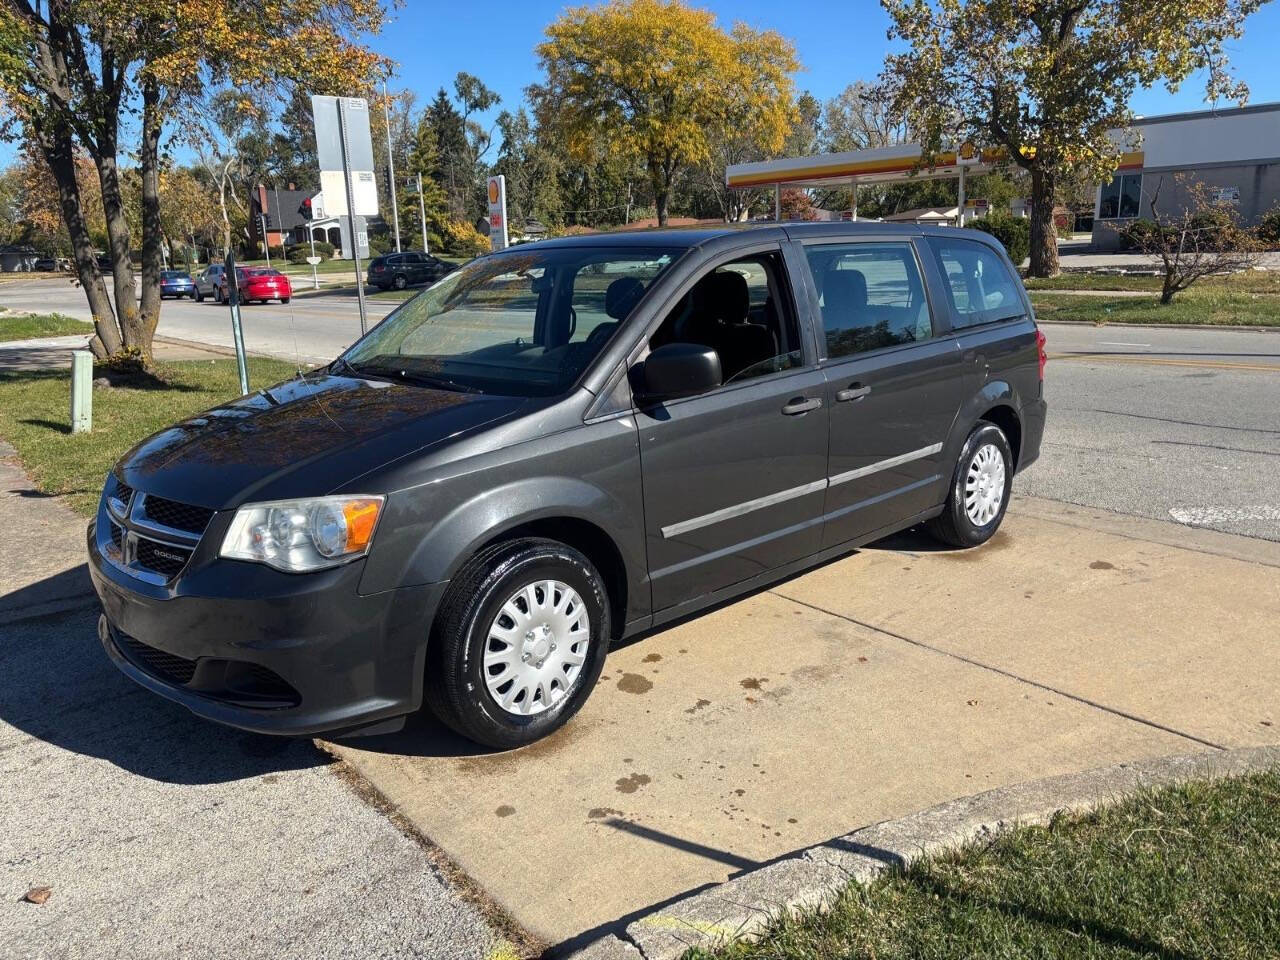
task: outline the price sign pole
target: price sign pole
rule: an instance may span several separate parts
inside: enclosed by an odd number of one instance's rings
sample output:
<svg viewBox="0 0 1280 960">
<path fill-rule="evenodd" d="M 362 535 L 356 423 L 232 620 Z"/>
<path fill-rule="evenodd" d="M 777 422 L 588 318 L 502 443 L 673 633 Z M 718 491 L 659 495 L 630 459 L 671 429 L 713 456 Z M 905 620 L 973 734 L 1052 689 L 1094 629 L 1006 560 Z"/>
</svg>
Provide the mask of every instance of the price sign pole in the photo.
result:
<svg viewBox="0 0 1280 960">
<path fill-rule="evenodd" d="M 347 98 L 338 98 L 338 121 L 342 155 L 343 173 L 345 187 L 352 254 L 354 264 L 361 333 L 362 337 L 367 331 L 367 312 L 360 254 L 360 244 L 358 239 L 355 201 L 350 160 L 350 145 L 348 135 Z"/>
</svg>

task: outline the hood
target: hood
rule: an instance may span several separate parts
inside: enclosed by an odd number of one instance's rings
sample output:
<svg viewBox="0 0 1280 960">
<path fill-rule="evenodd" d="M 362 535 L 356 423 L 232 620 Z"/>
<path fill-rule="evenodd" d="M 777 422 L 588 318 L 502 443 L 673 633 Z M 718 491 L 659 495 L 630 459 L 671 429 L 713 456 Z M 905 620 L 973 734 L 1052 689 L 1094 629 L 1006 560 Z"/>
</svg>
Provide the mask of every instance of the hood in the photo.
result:
<svg viewBox="0 0 1280 960">
<path fill-rule="evenodd" d="M 406 454 L 470 432 L 486 423 L 515 414 L 529 403 L 527 399 L 464 393 L 362 378 L 323 374 L 284 382 L 182 421 L 143 440 L 118 462 L 115 473 L 131 487 L 166 498 L 214 509 L 226 509 L 247 501 L 325 495 L 354 478 Z"/>
</svg>

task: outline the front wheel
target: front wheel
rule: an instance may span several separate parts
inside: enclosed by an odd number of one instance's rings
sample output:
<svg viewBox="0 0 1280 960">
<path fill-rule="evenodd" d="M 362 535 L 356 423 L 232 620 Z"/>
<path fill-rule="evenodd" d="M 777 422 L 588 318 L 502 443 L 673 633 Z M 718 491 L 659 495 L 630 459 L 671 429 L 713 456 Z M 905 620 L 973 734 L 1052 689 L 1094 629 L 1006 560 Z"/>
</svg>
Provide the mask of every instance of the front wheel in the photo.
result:
<svg viewBox="0 0 1280 960">
<path fill-rule="evenodd" d="M 595 567 L 581 552 L 556 541 L 530 538 L 499 544 L 478 553 L 454 579 L 442 605 L 430 642 L 425 692 L 429 706 L 440 720 L 467 738 L 489 747 L 508 749 L 534 742 L 561 727 L 581 708 L 599 678 L 611 634 L 607 588 Z"/>
<path fill-rule="evenodd" d="M 979 421 L 967 439 L 959 456 L 943 512 L 929 524 L 929 530 L 936 538 L 947 544 L 958 547 L 978 546 L 991 538 L 999 527 L 1008 505 L 1013 476 L 1013 455 L 1007 439 L 1000 427 L 987 421 Z"/>
<path fill-rule="evenodd" d="M 403 275 L 396 275 L 393 282 L 395 290 L 404 290 L 407 286 L 407 278 Z"/>
</svg>

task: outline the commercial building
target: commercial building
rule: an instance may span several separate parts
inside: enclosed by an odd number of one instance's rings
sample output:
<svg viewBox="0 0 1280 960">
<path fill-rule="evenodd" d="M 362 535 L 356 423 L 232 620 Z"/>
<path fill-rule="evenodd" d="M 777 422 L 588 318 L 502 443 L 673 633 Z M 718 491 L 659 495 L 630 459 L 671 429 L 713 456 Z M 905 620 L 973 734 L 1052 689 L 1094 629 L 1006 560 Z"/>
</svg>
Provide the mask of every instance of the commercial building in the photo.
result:
<svg viewBox="0 0 1280 960">
<path fill-rule="evenodd" d="M 1113 249 L 1119 245 L 1118 230 L 1134 218 L 1151 218 L 1150 202 L 1158 189 L 1158 210 L 1172 214 L 1186 208 L 1193 184 L 1202 183 L 1212 199 L 1235 206 L 1244 224 L 1254 223 L 1269 210 L 1280 205 L 1280 102 L 1238 108 L 1143 117 L 1127 130 L 1113 134 L 1126 153 L 1114 178 L 1096 191 L 1092 240 L 1098 249 Z"/>
</svg>

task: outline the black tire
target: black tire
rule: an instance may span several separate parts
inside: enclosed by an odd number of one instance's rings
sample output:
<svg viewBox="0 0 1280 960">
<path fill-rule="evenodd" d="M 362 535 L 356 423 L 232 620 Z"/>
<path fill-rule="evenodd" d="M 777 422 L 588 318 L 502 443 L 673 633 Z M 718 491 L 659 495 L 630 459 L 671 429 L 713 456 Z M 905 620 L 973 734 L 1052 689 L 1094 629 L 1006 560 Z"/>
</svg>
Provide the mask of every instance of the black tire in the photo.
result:
<svg viewBox="0 0 1280 960">
<path fill-rule="evenodd" d="M 463 736 L 490 748 L 511 749 L 535 742 L 560 728 L 581 708 L 597 682 L 605 660 L 611 632 L 609 605 L 605 583 L 593 564 L 577 550 L 553 540 L 528 538 L 497 544 L 480 552 L 454 577 L 436 619 L 430 640 L 424 691 L 427 705 L 441 721 Z M 521 716 L 503 710 L 485 685 L 483 653 L 489 640 L 489 628 L 508 599 L 523 586 L 545 579 L 556 579 L 573 588 L 583 600 L 590 622 L 587 655 L 573 684 L 553 706 L 539 713 Z"/>
<path fill-rule="evenodd" d="M 289 297 L 284 297 L 280 299 L 281 304 L 289 304 L 291 298 Z"/>
<path fill-rule="evenodd" d="M 202 300 L 202 296 L 198 290 L 193 290 L 190 295 L 192 300 L 198 302 Z"/>
<path fill-rule="evenodd" d="M 404 290 L 408 284 L 407 278 L 403 274 L 397 274 L 394 278 L 393 283 L 395 290 Z"/>
<path fill-rule="evenodd" d="M 928 523 L 929 532 L 937 539 L 949 545 L 964 548 L 979 546 L 991 538 L 998 529 L 1008 506 L 1014 471 L 1013 455 L 1007 439 L 1000 427 L 988 421 L 978 421 L 962 448 L 955 467 L 947 499 L 942 513 Z M 969 514 L 966 508 L 966 483 L 977 454 L 989 445 L 995 447 L 1003 462 L 1004 475 L 1002 497 L 998 508 L 992 517 L 984 523 L 978 524 Z"/>
</svg>

